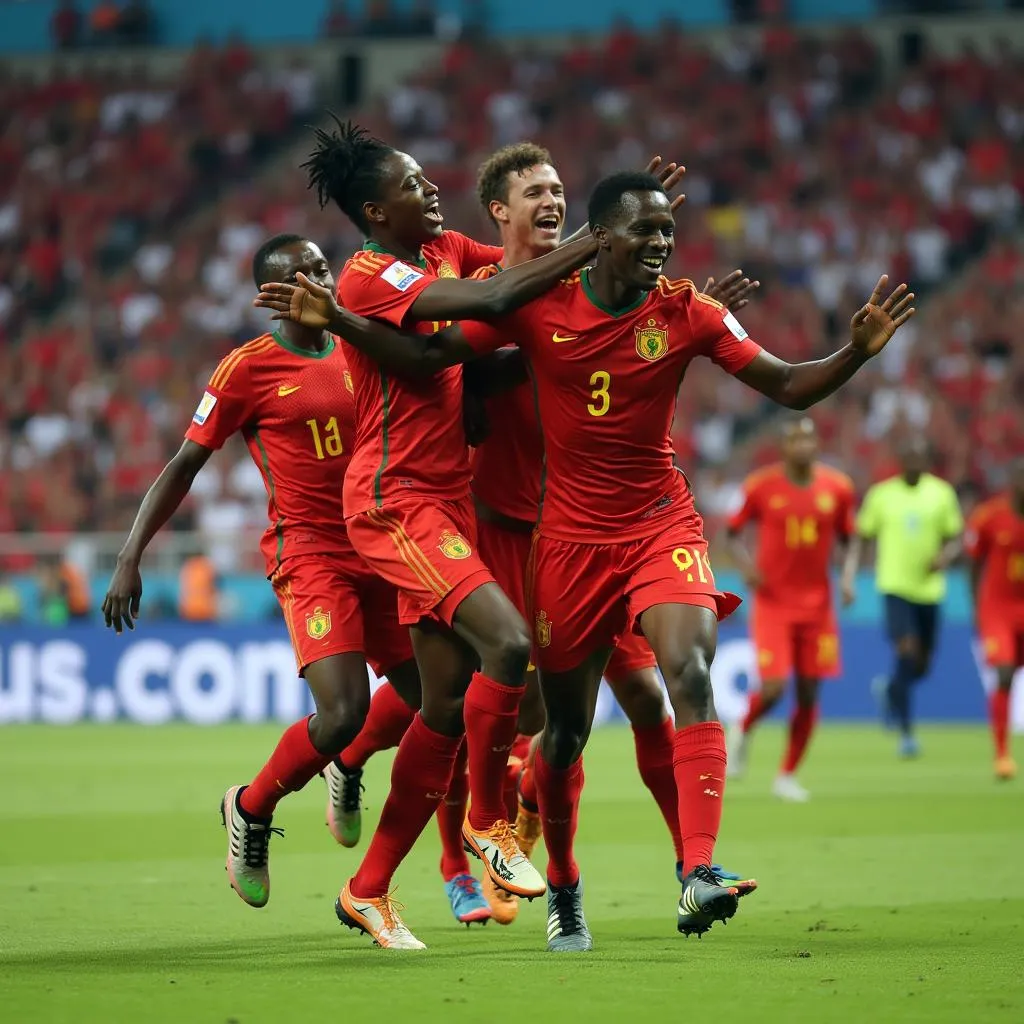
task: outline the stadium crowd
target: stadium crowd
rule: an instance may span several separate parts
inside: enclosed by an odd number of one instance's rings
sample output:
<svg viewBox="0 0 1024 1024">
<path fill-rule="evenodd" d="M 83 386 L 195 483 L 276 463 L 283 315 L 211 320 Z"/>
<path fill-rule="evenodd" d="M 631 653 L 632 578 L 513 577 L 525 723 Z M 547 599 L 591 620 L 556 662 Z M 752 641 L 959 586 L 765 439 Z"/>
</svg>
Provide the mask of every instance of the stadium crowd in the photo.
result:
<svg viewBox="0 0 1024 1024">
<path fill-rule="evenodd" d="M 670 25 L 644 37 L 622 23 L 596 46 L 581 40 L 559 54 L 478 42 L 451 44 L 440 63 L 400 84 L 356 116 L 372 130 L 412 152 L 439 186 L 448 226 L 491 237 L 474 197 L 475 167 L 497 145 L 527 137 L 549 147 L 567 188 L 570 226 L 582 221 L 589 185 L 611 169 L 643 165 L 653 152 L 680 159 L 689 169 L 671 274 L 700 280 L 740 266 L 763 286 L 741 318 L 751 335 L 790 359 L 831 351 L 882 269 L 908 280 L 926 297 L 921 314 L 880 361 L 815 413 L 828 455 L 863 487 L 892 469 L 891 443 L 909 430 L 926 430 L 936 449 L 939 469 L 963 491 L 983 493 L 998 485 L 1007 454 L 1024 451 L 1024 415 L 1013 398 L 1024 386 L 1024 349 L 1009 332 L 1024 319 L 1024 260 L 1018 240 L 1024 175 L 1024 60 L 1004 46 L 988 59 L 966 48 L 955 57 L 886 70 L 869 40 L 854 30 L 826 42 L 774 26 L 755 43 L 736 39 L 716 54 Z M 243 44 L 215 55 L 198 51 L 177 83 L 152 83 L 143 67 L 128 75 L 57 76 L 42 86 L 11 78 L 1 81 L 0 194 L 0 371 L 8 385 L 0 402 L 0 531 L 124 530 L 149 483 L 178 443 L 207 375 L 227 349 L 261 331 L 266 320 L 251 308 L 250 254 L 263 236 L 284 230 L 310 234 L 338 265 L 361 241 L 341 217 L 317 209 L 297 165 L 308 145 L 304 137 L 284 160 L 271 157 L 274 146 L 316 101 L 310 73 L 298 67 L 282 80 L 263 75 Z M 761 399 L 709 365 L 696 365 L 682 390 L 675 430 L 680 463 L 696 473 L 702 510 L 714 520 L 728 507 L 745 472 L 774 454 Z M 241 448 L 202 475 L 179 525 L 220 535 L 265 523 L 265 496 L 259 476 Z"/>
</svg>

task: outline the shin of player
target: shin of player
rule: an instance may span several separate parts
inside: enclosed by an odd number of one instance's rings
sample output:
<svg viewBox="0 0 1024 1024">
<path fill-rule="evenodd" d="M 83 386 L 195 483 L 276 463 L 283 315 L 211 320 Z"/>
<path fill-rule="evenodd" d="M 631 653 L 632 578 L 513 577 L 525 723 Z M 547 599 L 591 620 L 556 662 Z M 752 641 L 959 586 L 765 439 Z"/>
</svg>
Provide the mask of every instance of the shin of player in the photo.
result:
<svg viewBox="0 0 1024 1024">
<path fill-rule="evenodd" d="M 995 755 L 995 777 L 1006 781 L 1015 777 L 1017 769 L 1009 748 L 1010 704 L 1014 675 L 1024 661 L 1024 459 L 1016 459 L 1011 468 L 1007 491 L 980 505 L 971 516 L 966 533 L 966 549 L 970 558 L 972 591 L 975 603 L 977 628 L 987 664 L 995 674 L 995 685 L 988 698 L 990 719 Z"/>
<path fill-rule="evenodd" d="M 838 634 L 829 572 L 835 547 L 844 547 L 853 530 L 853 486 L 848 477 L 816 461 L 817 437 L 813 421 L 806 416 L 785 421 L 782 437 L 782 461 L 752 474 L 745 482 L 743 502 L 727 523 L 730 545 L 753 596 L 751 627 L 761 681 L 752 695 L 745 719 L 731 728 L 729 740 L 729 777 L 742 775 L 746 765 L 750 735 L 755 723 L 778 703 L 790 678 L 795 676 L 795 704 L 789 724 L 788 744 L 772 789 L 781 799 L 802 802 L 810 796 L 794 776 L 808 745 L 817 717 L 819 680 L 840 674 Z M 740 531 L 749 523 L 757 528 L 757 554 L 752 560 L 741 540 Z"/>
</svg>

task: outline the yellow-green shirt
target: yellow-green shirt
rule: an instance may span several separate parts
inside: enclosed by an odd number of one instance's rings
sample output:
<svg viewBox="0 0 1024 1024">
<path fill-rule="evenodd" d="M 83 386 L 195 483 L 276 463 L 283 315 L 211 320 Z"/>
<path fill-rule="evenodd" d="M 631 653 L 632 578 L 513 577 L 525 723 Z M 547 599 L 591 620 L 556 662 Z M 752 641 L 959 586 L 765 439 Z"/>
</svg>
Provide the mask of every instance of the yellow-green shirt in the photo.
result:
<svg viewBox="0 0 1024 1024">
<path fill-rule="evenodd" d="M 876 570 L 876 585 L 879 592 L 900 597 L 916 603 L 933 604 L 943 601 L 946 590 L 945 573 L 931 571 L 930 566 L 946 542 L 963 532 L 963 521 L 955 491 L 950 484 L 931 474 L 923 474 L 915 487 L 911 486 L 900 476 L 883 481 L 868 489 L 857 518 L 857 532 L 864 538 L 877 539 Z"/>
</svg>

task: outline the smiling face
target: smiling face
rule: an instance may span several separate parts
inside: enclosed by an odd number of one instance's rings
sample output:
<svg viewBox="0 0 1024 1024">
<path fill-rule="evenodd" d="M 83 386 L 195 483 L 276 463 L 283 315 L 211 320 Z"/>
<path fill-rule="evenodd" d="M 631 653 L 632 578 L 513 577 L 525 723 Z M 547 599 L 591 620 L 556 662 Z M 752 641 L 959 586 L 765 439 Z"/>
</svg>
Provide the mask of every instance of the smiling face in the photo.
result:
<svg viewBox="0 0 1024 1024">
<path fill-rule="evenodd" d="M 403 246 L 413 249 L 436 239 L 442 234 L 444 219 L 440 212 L 438 187 L 426 178 L 420 165 L 408 154 L 396 151 L 386 158 L 381 167 L 381 181 L 378 200 L 364 204 L 363 211 L 372 233 L 375 227 L 386 228 L 389 235 Z"/>
<path fill-rule="evenodd" d="M 674 221 L 669 198 L 662 191 L 631 191 L 623 194 L 613 214 L 604 218 L 606 223 L 595 225 L 593 231 L 598 244 L 602 262 L 607 261 L 617 282 L 626 287 L 649 291 L 654 289 L 668 259 L 674 248 Z"/>
<path fill-rule="evenodd" d="M 554 167 L 548 164 L 538 164 L 522 172 L 509 172 L 507 201 L 492 200 L 488 209 L 502 231 L 502 238 L 507 248 L 512 242 L 538 255 L 556 248 L 560 240 L 566 209 L 563 186 Z"/>
</svg>

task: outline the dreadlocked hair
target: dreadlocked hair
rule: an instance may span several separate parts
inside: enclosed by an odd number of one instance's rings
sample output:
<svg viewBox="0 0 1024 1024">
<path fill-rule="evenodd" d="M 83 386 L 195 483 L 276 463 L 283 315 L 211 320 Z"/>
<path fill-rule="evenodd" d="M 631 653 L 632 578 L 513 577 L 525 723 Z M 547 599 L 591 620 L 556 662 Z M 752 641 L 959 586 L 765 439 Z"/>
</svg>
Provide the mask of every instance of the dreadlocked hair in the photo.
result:
<svg viewBox="0 0 1024 1024">
<path fill-rule="evenodd" d="M 328 112 L 336 127 L 328 130 L 320 127 L 315 129 L 316 146 L 308 158 L 301 166 L 308 173 L 308 188 L 316 191 L 321 209 L 333 201 L 352 222 L 363 231 L 369 230 L 363 210 L 364 204 L 378 199 L 381 164 L 394 152 L 392 148 L 351 121 L 342 122 L 333 112 Z"/>
</svg>

